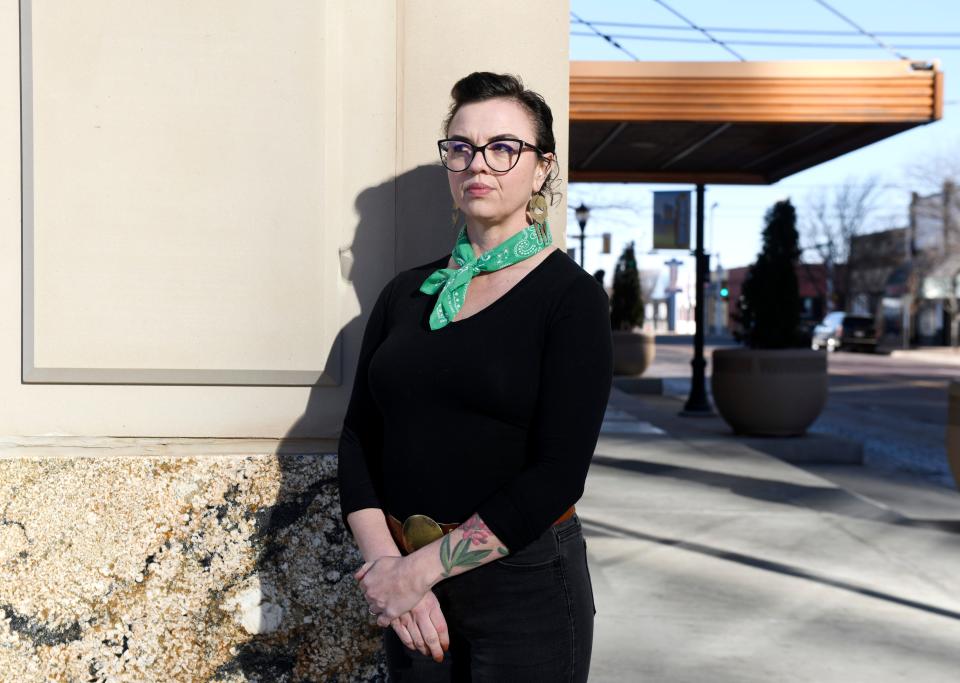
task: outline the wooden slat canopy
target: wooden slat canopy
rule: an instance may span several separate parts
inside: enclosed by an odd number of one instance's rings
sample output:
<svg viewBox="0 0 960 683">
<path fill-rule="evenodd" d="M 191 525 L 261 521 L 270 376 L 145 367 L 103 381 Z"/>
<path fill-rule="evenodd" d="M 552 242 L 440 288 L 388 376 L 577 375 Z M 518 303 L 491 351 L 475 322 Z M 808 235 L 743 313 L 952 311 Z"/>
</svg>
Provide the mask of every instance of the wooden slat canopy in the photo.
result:
<svg viewBox="0 0 960 683">
<path fill-rule="evenodd" d="M 759 184 L 775 182 L 784 177 L 942 116 L 943 75 L 936 64 L 891 61 L 881 62 L 570 62 L 570 180 L 584 182 L 671 182 Z"/>
</svg>

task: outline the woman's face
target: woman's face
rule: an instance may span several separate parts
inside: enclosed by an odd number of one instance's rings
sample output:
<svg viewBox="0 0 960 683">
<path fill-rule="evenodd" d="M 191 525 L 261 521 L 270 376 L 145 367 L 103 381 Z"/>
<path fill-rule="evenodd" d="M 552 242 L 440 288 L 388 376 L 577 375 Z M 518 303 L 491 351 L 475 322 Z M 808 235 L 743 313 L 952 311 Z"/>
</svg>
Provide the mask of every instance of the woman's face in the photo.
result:
<svg viewBox="0 0 960 683">
<path fill-rule="evenodd" d="M 549 169 L 549 161 L 541 159 L 534 150 L 524 147 L 516 166 L 505 172 L 494 171 L 488 167 L 482 154 L 478 152 L 467 169 L 460 172 L 448 171 L 448 179 L 454 201 L 467 218 L 485 225 L 527 225 L 526 208 L 532 194 L 542 186 Z M 447 138 L 460 138 L 480 147 L 498 136 L 512 137 L 536 145 L 536 134 L 531 116 L 522 105 L 511 99 L 498 98 L 463 105 L 451 120 L 447 134 Z"/>
</svg>

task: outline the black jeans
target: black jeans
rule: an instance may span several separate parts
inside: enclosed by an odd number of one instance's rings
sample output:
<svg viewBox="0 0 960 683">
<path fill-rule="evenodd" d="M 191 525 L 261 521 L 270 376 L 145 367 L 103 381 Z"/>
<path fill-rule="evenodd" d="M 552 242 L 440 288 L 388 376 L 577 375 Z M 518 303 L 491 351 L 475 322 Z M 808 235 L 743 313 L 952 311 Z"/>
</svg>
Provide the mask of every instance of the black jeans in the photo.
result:
<svg viewBox="0 0 960 683">
<path fill-rule="evenodd" d="M 592 649 L 595 606 L 580 519 L 575 513 L 571 518 L 551 527 L 537 539 L 518 551 L 440 582 L 433 587 L 446 620 L 450 635 L 450 647 L 442 663 L 405 646 L 391 627 L 384 628 L 383 640 L 391 682 L 441 683 L 580 682 L 587 680 Z"/>
</svg>

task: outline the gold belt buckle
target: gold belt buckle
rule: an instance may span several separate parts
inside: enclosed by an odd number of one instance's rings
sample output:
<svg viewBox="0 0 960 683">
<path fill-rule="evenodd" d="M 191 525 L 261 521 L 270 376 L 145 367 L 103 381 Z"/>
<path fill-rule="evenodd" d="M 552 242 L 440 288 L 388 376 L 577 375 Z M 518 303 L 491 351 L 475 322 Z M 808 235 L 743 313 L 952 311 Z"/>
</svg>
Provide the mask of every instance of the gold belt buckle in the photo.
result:
<svg viewBox="0 0 960 683">
<path fill-rule="evenodd" d="M 412 514 L 403 522 L 402 529 L 403 538 L 411 552 L 413 552 L 426 545 L 443 536 L 442 530 L 439 524 L 430 517 L 422 514 Z"/>
</svg>

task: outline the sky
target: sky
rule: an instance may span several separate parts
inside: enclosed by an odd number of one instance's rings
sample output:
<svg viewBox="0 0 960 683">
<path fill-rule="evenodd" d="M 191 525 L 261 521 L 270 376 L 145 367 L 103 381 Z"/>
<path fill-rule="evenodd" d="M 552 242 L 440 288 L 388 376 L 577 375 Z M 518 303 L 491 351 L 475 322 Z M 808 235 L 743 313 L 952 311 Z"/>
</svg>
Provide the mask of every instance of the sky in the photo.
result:
<svg viewBox="0 0 960 683">
<path fill-rule="evenodd" d="M 960 157 L 960 3 L 956 0 L 913 0 L 907 3 L 888 0 L 826 0 L 828 4 L 891 48 L 913 60 L 938 61 L 945 83 L 943 119 L 910 130 L 786 178 L 770 186 L 706 186 L 705 247 L 725 269 L 751 264 L 759 250 L 764 211 L 777 201 L 789 197 L 797 209 L 800 222 L 813 195 L 830 191 L 841 182 L 862 183 L 875 174 L 883 187 L 868 230 L 906 226 L 911 191 L 930 192 L 930 187 L 921 187 L 913 174 L 934 158 L 953 153 Z M 669 7 L 710 32 L 750 61 L 785 60 L 897 60 L 896 56 L 862 35 L 798 35 L 720 31 L 716 28 L 840 31 L 856 30 L 816 0 L 725 0 L 663 0 Z M 606 272 L 605 283 L 610 286 L 615 262 L 627 242 L 635 239 L 640 268 L 666 270 L 662 263 L 675 256 L 682 260 L 680 286 L 692 285 L 693 258 L 683 251 L 661 251 L 652 255 L 652 204 L 654 190 L 693 190 L 693 185 L 617 184 L 571 183 L 568 192 L 568 246 L 579 246 L 579 228 L 572 211 L 582 202 L 592 208 L 586 234 L 612 233 L 611 255 L 601 255 L 601 238 L 587 238 L 584 267 L 591 273 L 602 267 Z M 570 0 L 571 14 L 589 22 L 623 22 L 661 26 L 684 27 L 689 25 L 655 0 Z M 736 61 L 736 57 L 717 45 L 617 38 L 618 42 L 642 61 Z M 631 60 L 630 56 L 598 37 L 576 35 L 591 32 L 587 26 L 571 22 L 570 60 Z M 707 40 L 696 31 L 598 25 L 600 31 L 613 34 Z M 735 41 L 815 43 L 815 47 L 747 45 Z M 937 36 L 895 36 L 891 32 L 925 32 L 949 34 Z M 806 251 L 803 260 L 817 262 L 816 252 Z M 835 44 L 864 45 L 861 49 L 840 47 Z M 811 244 L 801 230 L 801 246 Z"/>
</svg>

